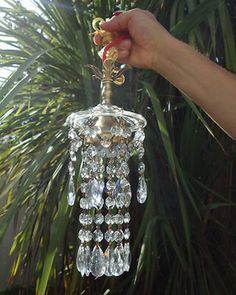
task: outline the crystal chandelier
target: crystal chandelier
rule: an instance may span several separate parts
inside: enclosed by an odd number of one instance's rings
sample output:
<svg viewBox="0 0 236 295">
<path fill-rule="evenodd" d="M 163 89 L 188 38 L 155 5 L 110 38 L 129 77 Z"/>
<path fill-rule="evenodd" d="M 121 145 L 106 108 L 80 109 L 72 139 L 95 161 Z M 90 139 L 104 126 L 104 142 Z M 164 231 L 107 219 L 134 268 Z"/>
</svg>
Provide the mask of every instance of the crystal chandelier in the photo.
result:
<svg viewBox="0 0 236 295">
<path fill-rule="evenodd" d="M 118 276 L 125 272 L 129 271 L 131 260 L 130 245 L 129 241 L 130 235 L 129 224 L 131 217 L 129 210 L 132 196 L 131 185 L 129 181 L 129 168 L 128 161 L 133 155 L 137 155 L 139 160 L 138 169 L 139 177 L 136 197 L 139 203 L 144 203 L 147 197 L 147 187 L 144 176 L 145 166 L 143 160 L 144 152 L 143 143 L 145 135 L 143 130 L 146 124 L 145 118 L 138 114 L 130 112 L 111 104 L 112 92 L 111 87 L 113 83 L 121 85 L 125 80 L 123 73 L 126 68 L 124 65 L 118 67 L 116 62 L 117 52 L 110 44 L 104 59 L 101 73 L 95 66 L 89 66 L 95 71 L 95 76 L 101 80 L 101 103 L 90 109 L 73 113 L 67 118 L 66 123 L 69 128 L 70 149 L 68 203 L 72 207 L 75 202 L 77 189 L 74 182 L 76 160 L 78 150 L 81 150 L 81 162 L 80 173 L 81 181 L 80 188 L 81 196 L 79 202 L 81 212 L 79 216 L 80 228 L 78 235 L 80 242 L 76 259 L 77 268 L 82 276 L 91 274 L 96 277 L 105 276 Z"/>
</svg>

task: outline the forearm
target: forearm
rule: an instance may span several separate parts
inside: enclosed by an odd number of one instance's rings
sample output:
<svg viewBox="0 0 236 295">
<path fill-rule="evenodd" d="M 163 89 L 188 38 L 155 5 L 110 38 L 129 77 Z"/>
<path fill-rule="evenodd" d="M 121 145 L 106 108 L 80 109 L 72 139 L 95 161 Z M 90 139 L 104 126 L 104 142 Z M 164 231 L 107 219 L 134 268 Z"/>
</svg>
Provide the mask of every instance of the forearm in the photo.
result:
<svg viewBox="0 0 236 295">
<path fill-rule="evenodd" d="M 153 68 L 178 88 L 185 93 L 204 109 L 206 113 L 232 137 L 236 139 L 236 77 L 232 74 L 208 59 L 184 43 L 174 38 L 170 38 L 162 51 L 159 52 L 156 57 Z"/>
</svg>

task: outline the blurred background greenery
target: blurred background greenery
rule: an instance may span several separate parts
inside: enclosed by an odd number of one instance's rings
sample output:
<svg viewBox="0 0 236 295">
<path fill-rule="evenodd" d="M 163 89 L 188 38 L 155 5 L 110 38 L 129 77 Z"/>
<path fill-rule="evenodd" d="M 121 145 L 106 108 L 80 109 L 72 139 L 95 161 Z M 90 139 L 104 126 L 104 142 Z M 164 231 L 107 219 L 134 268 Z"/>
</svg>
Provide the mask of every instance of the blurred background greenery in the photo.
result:
<svg viewBox="0 0 236 295">
<path fill-rule="evenodd" d="M 147 205 L 137 206 L 133 201 L 131 205 L 131 226 L 132 266 L 130 272 L 116 278 L 82 278 L 76 269 L 75 260 L 78 243 L 78 205 L 68 209 L 66 197 L 68 181 L 67 167 L 68 163 L 68 147 L 67 130 L 64 124 L 66 117 L 72 112 L 93 106 L 99 102 L 99 83 L 93 80 L 84 65 L 89 64 L 100 66 L 100 61 L 90 36 L 92 19 L 97 16 L 109 17 L 116 6 L 123 10 L 139 7 L 153 12 L 157 18 L 172 34 L 188 43 L 217 63 L 236 73 L 236 0 L 142 0 L 132 1 L 96 0 L 92 1 L 64 0 L 34 0 L 35 10 L 24 1 L 3 0 L 1 6 L 0 34 L 1 38 L 0 69 L 10 69 L 11 73 L 7 78 L 3 77 L 0 92 L 0 251 L 12 255 L 10 269 L 5 267 L 0 274 L 0 281 L 6 289 L 1 294 L 100 294 L 221 295 L 236 295 L 236 210 L 236 145 L 188 98 L 154 72 L 134 69 L 127 74 L 127 83 L 120 89 L 114 88 L 114 103 L 127 109 L 143 114 L 147 120 L 145 147 L 146 177 L 149 191 Z M 2 278 L 7 274 L 9 279 L 4 283 Z M 132 176 L 134 183 L 137 176 L 134 172 Z M 9 236 L 10 227 L 14 232 Z"/>
</svg>

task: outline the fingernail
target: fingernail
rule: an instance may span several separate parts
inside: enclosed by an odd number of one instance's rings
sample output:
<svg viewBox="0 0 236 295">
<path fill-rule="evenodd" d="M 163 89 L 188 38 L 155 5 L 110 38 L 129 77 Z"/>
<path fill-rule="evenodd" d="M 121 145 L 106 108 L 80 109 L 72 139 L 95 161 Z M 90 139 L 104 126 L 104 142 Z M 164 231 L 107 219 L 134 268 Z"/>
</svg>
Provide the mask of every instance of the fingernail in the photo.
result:
<svg viewBox="0 0 236 295">
<path fill-rule="evenodd" d="M 113 11 L 113 16 L 117 16 L 123 13 L 121 12 L 123 11 L 115 11 L 114 13 Z"/>
</svg>

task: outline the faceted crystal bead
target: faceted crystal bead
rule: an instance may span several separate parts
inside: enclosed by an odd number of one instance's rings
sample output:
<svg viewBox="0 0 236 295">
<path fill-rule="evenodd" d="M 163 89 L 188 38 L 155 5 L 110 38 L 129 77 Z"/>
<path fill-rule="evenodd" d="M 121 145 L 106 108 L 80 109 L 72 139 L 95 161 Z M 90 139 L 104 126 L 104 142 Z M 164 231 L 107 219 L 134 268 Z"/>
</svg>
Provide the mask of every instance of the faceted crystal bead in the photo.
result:
<svg viewBox="0 0 236 295">
<path fill-rule="evenodd" d="M 127 163 L 128 161 L 132 155 L 131 154 L 130 152 L 126 152 L 125 156 L 124 154 L 124 159 Z"/>
<path fill-rule="evenodd" d="M 97 153 L 98 152 L 96 147 L 92 145 L 91 145 L 87 148 L 87 152 L 90 157 L 94 157 Z"/>
<path fill-rule="evenodd" d="M 130 237 L 130 231 L 127 227 L 124 231 L 124 239 L 128 240 Z"/>
<path fill-rule="evenodd" d="M 114 249 L 113 262 L 111 266 L 111 271 L 114 276 L 118 276 L 122 274 L 124 271 L 124 263 L 122 258 L 123 252 L 123 248 L 122 244 L 120 244 Z"/>
<path fill-rule="evenodd" d="M 108 230 L 107 232 L 106 230 L 104 237 L 107 242 L 114 241 L 114 231 L 112 230 Z"/>
<path fill-rule="evenodd" d="M 104 254 L 105 258 L 105 264 L 106 268 L 105 273 L 106 276 L 112 276 L 111 267 L 113 265 L 114 261 L 113 254 L 114 256 L 114 250 L 110 247 L 108 245 L 108 247 L 105 252 Z"/>
<path fill-rule="evenodd" d="M 88 214 L 82 213 L 81 213 L 79 217 L 79 219 L 80 223 L 84 225 L 88 225 L 92 224 L 92 216 Z"/>
<path fill-rule="evenodd" d="M 135 132 L 134 141 L 136 142 L 140 142 L 141 144 L 144 140 L 145 139 L 145 135 L 143 131 L 141 130 L 139 130 Z"/>
<path fill-rule="evenodd" d="M 81 154 L 84 162 L 86 163 L 87 162 L 87 158 L 89 158 L 89 156 L 86 148 L 84 148 L 81 150 Z"/>
<path fill-rule="evenodd" d="M 85 230 L 83 229 L 81 229 L 78 234 L 78 237 L 82 243 L 85 241 Z"/>
<path fill-rule="evenodd" d="M 112 193 L 112 197 L 115 199 L 117 197 L 118 193 L 120 193 L 122 190 L 121 184 L 121 180 L 119 179 L 118 179 L 115 185 L 115 187 Z"/>
<path fill-rule="evenodd" d="M 107 191 L 112 191 L 115 187 L 115 182 L 110 180 L 108 180 L 106 184 L 106 187 Z"/>
<path fill-rule="evenodd" d="M 116 207 L 118 208 L 122 208 L 124 206 L 125 202 L 126 194 L 124 193 L 118 193 L 116 199 L 115 198 Z"/>
<path fill-rule="evenodd" d="M 104 199 L 101 197 L 97 198 L 96 201 L 94 199 L 92 202 L 94 208 L 98 209 L 102 209 L 102 208 L 104 204 Z"/>
<path fill-rule="evenodd" d="M 124 144 L 120 143 L 122 144 L 117 144 L 115 148 L 117 155 L 118 158 L 124 156 L 127 151 L 127 146 L 128 145 Z"/>
<path fill-rule="evenodd" d="M 78 136 L 74 129 L 71 128 L 68 133 L 68 137 L 69 139 L 74 141 L 78 139 Z"/>
<path fill-rule="evenodd" d="M 107 174 L 112 176 L 116 174 L 117 170 L 116 166 L 114 165 L 109 165 L 111 164 L 107 165 L 106 170 Z"/>
<path fill-rule="evenodd" d="M 74 176 L 75 174 L 75 170 L 73 165 L 71 161 L 70 162 L 68 166 L 68 168 L 70 176 Z"/>
<path fill-rule="evenodd" d="M 113 198 L 111 197 L 107 197 L 105 201 L 106 207 L 109 209 L 113 209 L 115 205 L 115 202 Z"/>
<path fill-rule="evenodd" d="M 86 182 L 82 182 L 80 186 L 80 188 L 81 192 L 85 194 L 86 192 L 87 194 L 88 188 L 88 184 Z"/>
<path fill-rule="evenodd" d="M 139 177 L 139 182 L 137 192 L 137 198 L 138 202 L 142 204 L 143 203 L 146 201 L 147 197 L 147 187 L 146 182 L 144 176 L 140 176 L 142 177 Z"/>
<path fill-rule="evenodd" d="M 98 209 L 102 209 L 102 208 L 104 204 L 104 200 L 102 196 L 98 196 L 95 200 L 95 198 L 92 198 L 91 202 L 92 200 L 91 206 L 94 208 Z"/>
<path fill-rule="evenodd" d="M 115 150 L 112 145 L 109 150 L 109 152 L 107 156 L 109 157 L 107 158 L 115 158 L 117 155 Z"/>
<path fill-rule="evenodd" d="M 96 194 L 94 195 L 98 194 L 99 195 L 103 193 L 104 187 L 104 183 L 103 181 L 99 181 L 96 179 L 94 179 L 91 183 L 91 194 Z"/>
<path fill-rule="evenodd" d="M 131 193 L 131 188 L 130 184 L 127 179 L 123 178 L 122 178 L 120 182 L 121 187 L 123 191 L 123 192 L 130 193 Z"/>
<path fill-rule="evenodd" d="M 98 156 L 102 158 L 103 158 L 107 157 L 109 153 L 109 149 L 108 148 L 100 147 L 98 152 Z"/>
<path fill-rule="evenodd" d="M 122 128 L 118 126 L 113 126 L 111 129 L 111 131 L 112 135 L 116 136 L 120 136 L 122 133 Z"/>
<path fill-rule="evenodd" d="M 81 139 L 82 138 L 78 138 L 75 142 L 74 145 L 75 143 L 75 151 L 77 152 L 80 147 L 81 147 L 83 143 Z"/>
<path fill-rule="evenodd" d="M 79 137 L 78 136 L 74 129 L 70 129 L 68 133 L 68 138 L 71 140 L 75 140 Z"/>
<path fill-rule="evenodd" d="M 98 172 L 99 168 L 98 164 L 95 162 L 93 162 L 91 166 L 91 169 L 93 173 L 94 173 Z"/>
<path fill-rule="evenodd" d="M 129 223 L 131 219 L 129 212 L 126 212 L 124 215 L 124 223 Z"/>
<path fill-rule="evenodd" d="M 89 127 L 87 126 L 84 130 L 84 135 L 92 138 L 95 138 L 99 132 L 100 131 L 96 128 L 98 127 L 93 126 L 95 127 Z"/>
<path fill-rule="evenodd" d="M 124 205 L 127 209 L 130 205 L 131 201 L 131 197 L 132 197 L 131 193 L 126 193 L 124 199 Z"/>
<path fill-rule="evenodd" d="M 100 229 L 96 229 L 93 233 L 93 240 L 96 242 L 101 242 L 103 239 L 103 234 L 101 230 Z"/>
<path fill-rule="evenodd" d="M 88 198 L 81 198 L 80 201 L 80 207 L 83 209 L 87 209 L 85 210 L 91 209 L 91 203 L 90 203 Z"/>
<path fill-rule="evenodd" d="M 106 170 L 105 169 L 104 165 L 97 165 L 97 173 L 100 174 L 98 173 L 102 174 L 104 174 L 102 173 Z"/>
<path fill-rule="evenodd" d="M 92 233 L 90 232 L 92 231 L 86 230 L 84 232 L 84 240 L 87 242 L 91 241 L 93 237 Z"/>
<path fill-rule="evenodd" d="M 106 138 L 103 138 L 100 143 L 101 143 L 102 146 L 106 148 L 108 148 L 111 144 L 111 143 L 110 139 Z"/>
<path fill-rule="evenodd" d="M 68 194 L 67 198 L 68 204 L 69 206 L 73 206 L 75 202 L 76 194 L 74 184 L 73 179 L 74 178 L 70 177 L 68 189 Z"/>
<path fill-rule="evenodd" d="M 140 162 L 138 168 L 139 175 L 140 174 L 144 174 L 145 170 L 145 164 L 142 162 Z"/>
<path fill-rule="evenodd" d="M 131 187 L 129 182 L 124 178 L 120 179 L 116 182 L 115 190 L 114 188 L 112 195 L 115 200 L 117 208 L 121 208 L 124 206 L 128 207 L 130 203 L 131 197 Z"/>
<path fill-rule="evenodd" d="M 77 158 L 76 157 L 75 152 L 72 150 L 70 150 L 70 157 L 71 161 L 75 162 Z"/>
<path fill-rule="evenodd" d="M 91 132 L 93 133 L 93 137 L 91 134 L 91 137 L 95 138 L 97 135 L 101 133 L 101 128 L 97 126 L 95 126 L 91 128 Z"/>
<path fill-rule="evenodd" d="M 114 232 L 114 240 L 117 242 L 122 241 L 122 240 L 124 236 L 124 234 L 122 230 L 121 229 Z"/>
<path fill-rule="evenodd" d="M 132 132 L 130 128 L 124 128 L 123 131 L 122 135 L 124 136 L 122 137 L 129 138 L 132 134 Z"/>
<path fill-rule="evenodd" d="M 79 272 L 81 273 L 82 277 L 83 277 L 86 271 L 86 267 L 85 254 L 85 249 L 83 245 L 80 245 L 77 253 L 76 261 L 76 265 Z"/>
<path fill-rule="evenodd" d="M 95 215 L 94 218 L 94 223 L 97 225 L 101 225 L 104 221 L 104 216 L 100 213 L 99 213 Z"/>
<path fill-rule="evenodd" d="M 97 157 L 96 160 L 98 164 L 99 165 L 103 167 L 104 159 L 100 157 Z M 97 150 L 97 154 L 99 152 L 99 148 L 97 147 L 96 146 Z"/>
<path fill-rule="evenodd" d="M 126 143 L 121 143 L 120 145 L 121 149 L 125 152 L 124 153 L 128 151 L 128 147 Z"/>
<path fill-rule="evenodd" d="M 90 171 L 88 166 L 86 165 L 84 165 L 81 170 L 80 173 L 80 174 L 83 179 L 87 179 L 90 178 Z"/>
<path fill-rule="evenodd" d="M 101 246 L 94 246 L 94 248 L 92 252 L 91 258 L 91 262 L 90 269 L 91 273 L 96 277 L 100 277 L 100 276 L 104 275 L 106 267 L 105 264 L 105 258 L 103 253 L 100 247 Z"/>
<path fill-rule="evenodd" d="M 130 247 L 129 243 L 125 243 L 124 245 L 123 252 L 124 269 L 124 271 L 127 271 L 128 272 L 130 268 L 131 262 L 131 254 Z"/>
<path fill-rule="evenodd" d="M 126 176 L 124 177 L 128 176 L 129 172 L 129 168 L 127 163 L 126 162 L 122 162 L 117 172 L 118 177 L 124 175 L 122 176 Z"/>
<path fill-rule="evenodd" d="M 107 215 L 106 213 L 105 220 L 106 224 L 110 225 L 108 224 L 114 224 L 114 221 L 112 215 L 108 213 Z"/>
<path fill-rule="evenodd" d="M 134 152 L 134 145 L 133 141 L 130 141 L 128 145 L 128 149 L 131 154 Z"/>
<path fill-rule="evenodd" d="M 143 147 L 139 147 L 138 150 L 138 155 L 139 159 L 142 159 L 144 155 L 144 151 L 145 152 Z"/>
<path fill-rule="evenodd" d="M 115 214 L 117 215 L 114 215 L 113 219 L 115 224 L 123 224 L 124 220 L 124 219 L 123 215 L 119 214 Z"/>
<path fill-rule="evenodd" d="M 93 128 L 90 128 L 89 136 L 93 138 L 96 138 L 97 134 L 97 130 Z"/>
<path fill-rule="evenodd" d="M 116 198 L 119 193 L 124 192 L 124 193 L 129 192 L 130 194 L 131 190 L 130 184 L 126 178 L 122 178 L 117 180 L 116 185 L 112 193 L 113 198 Z"/>
<path fill-rule="evenodd" d="M 78 151 L 77 144 L 76 142 L 78 141 L 73 141 L 72 143 L 71 141 L 70 151 L 76 153 Z"/>
<path fill-rule="evenodd" d="M 83 134 L 86 136 L 84 137 L 90 136 L 90 127 L 88 126 L 86 126 L 83 131 Z"/>
</svg>

